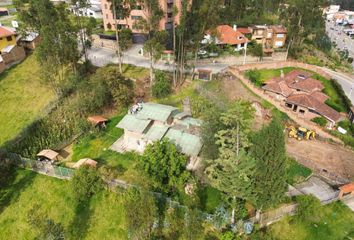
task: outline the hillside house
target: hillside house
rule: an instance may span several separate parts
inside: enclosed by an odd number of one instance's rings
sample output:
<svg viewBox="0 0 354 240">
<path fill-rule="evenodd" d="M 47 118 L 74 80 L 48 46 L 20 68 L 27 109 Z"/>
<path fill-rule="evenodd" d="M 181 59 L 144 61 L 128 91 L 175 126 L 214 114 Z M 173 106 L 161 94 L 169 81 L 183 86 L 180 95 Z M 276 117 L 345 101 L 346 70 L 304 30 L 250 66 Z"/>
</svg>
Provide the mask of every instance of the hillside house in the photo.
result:
<svg viewBox="0 0 354 240">
<path fill-rule="evenodd" d="M 118 123 L 117 127 L 124 130 L 124 135 L 111 146 L 111 150 L 119 152 L 132 151 L 139 153 L 143 153 L 147 145 L 163 139 L 167 139 L 175 145 L 179 151 L 190 157 L 189 169 L 193 169 L 193 167 L 199 158 L 198 157 L 202 147 L 202 143 L 199 134 L 199 129 L 201 125 L 201 121 L 190 116 L 190 114 L 184 112 L 180 112 L 177 108 L 165 105 L 154 103 L 141 103 L 141 104 L 133 106 L 125 117 Z"/>
<path fill-rule="evenodd" d="M 269 54 L 273 53 L 274 49 L 280 48 L 284 48 L 286 43 L 287 32 L 286 28 L 280 25 L 275 26 L 261 25 L 256 25 L 247 29 L 251 29 L 252 38 L 251 39 L 256 41 L 257 43 L 262 45 L 265 53 Z"/>
<path fill-rule="evenodd" d="M 249 41 L 241 32 L 237 30 L 237 26 L 232 27 L 228 25 L 221 25 L 217 26 L 215 34 L 213 34 L 209 31 L 207 32 L 202 41 L 202 44 L 209 44 L 213 43 L 218 46 L 223 47 L 226 45 L 233 46 L 235 51 L 239 51 L 247 48 L 247 45 Z"/>
<path fill-rule="evenodd" d="M 280 101 L 283 101 L 286 107 L 295 112 L 301 117 L 308 119 L 312 119 L 321 116 L 328 120 L 330 129 L 340 118 L 340 114 L 325 103 L 325 101 L 330 98 L 322 92 L 324 88 L 323 84 L 318 80 L 311 78 L 308 72 L 297 70 L 295 70 L 285 75 L 271 79 L 266 85 L 262 87 L 266 92 L 274 98 Z"/>
</svg>

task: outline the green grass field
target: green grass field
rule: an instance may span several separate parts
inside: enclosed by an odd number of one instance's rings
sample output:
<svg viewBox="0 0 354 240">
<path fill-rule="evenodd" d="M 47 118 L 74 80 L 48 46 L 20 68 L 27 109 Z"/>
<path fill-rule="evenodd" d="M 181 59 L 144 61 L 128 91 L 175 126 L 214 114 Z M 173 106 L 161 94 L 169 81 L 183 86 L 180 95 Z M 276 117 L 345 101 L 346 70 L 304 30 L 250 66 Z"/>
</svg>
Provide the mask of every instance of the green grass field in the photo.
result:
<svg viewBox="0 0 354 240">
<path fill-rule="evenodd" d="M 115 117 L 111 118 L 106 128 L 98 132 L 94 132 L 83 137 L 78 140 L 73 146 L 73 154 L 71 160 L 75 162 L 83 158 L 91 158 L 97 161 L 101 165 L 107 165 L 119 169 L 122 174 L 121 178 L 128 180 L 135 181 L 135 174 L 134 165 L 136 164 L 138 156 L 133 153 L 128 153 L 122 154 L 109 150 L 109 147 L 122 136 L 124 130 L 116 128 L 116 126 L 126 113 L 127 112 L 123 111 L 124 112 Z"/>
<path fill-rule="evenodd" d="M 287 161 L 287 183 L 291 184 L 291 185 L 302 182 L 303 181 L 308 177 L 311 175 L 312 171 L 304 166 L 300 164 L 295 160 L 291 158 L 288 158 Z"/>
<path fill-rule="evenodd" d="M 1 111 L 0 120 L 0 146 L 7 141 L 17 136 L 21 131 L 24 128 L 40 116 L 43 110 L 50 102 L 54 100 L 54 94 L 49 87 L 45 87 L 41 82 L 39 76 L 39 66 L 34 55 L 31 55 L 23 62 L 0 74 L 0 107 Z"/>
<path fill-rule="evenodd" d="M 293 217 L 287 217 L 276 223 L 270 226 L 268 230 L 274 239 L 283 240 L 347 240 L 354 239 L 354 213 L 341 202 L 335 202 L 317 209 L 324 215 L 319 222 L 298 221 Z"/>
<path fill-rule="evenodd" d="M 27 211 L 32 208 L 35 203 L 39 204 L 41 209 L 47 213 L 48 217 L 57 222 L 62 224 L 65 230 L 67 239 L 127 239 L 126 231 L 124 229 L 124 221 L 122 203 L 119 195 L 105 191 L 94 196 L 87 205 L 77 206 L 70 186 L 70 182 L 40 175 L 27 170 L 17 170 L 13 181 L 6 187 L 0 190 L 0 239 L 34 239 L 39 234 L 27 222 Z"/>
</svg>

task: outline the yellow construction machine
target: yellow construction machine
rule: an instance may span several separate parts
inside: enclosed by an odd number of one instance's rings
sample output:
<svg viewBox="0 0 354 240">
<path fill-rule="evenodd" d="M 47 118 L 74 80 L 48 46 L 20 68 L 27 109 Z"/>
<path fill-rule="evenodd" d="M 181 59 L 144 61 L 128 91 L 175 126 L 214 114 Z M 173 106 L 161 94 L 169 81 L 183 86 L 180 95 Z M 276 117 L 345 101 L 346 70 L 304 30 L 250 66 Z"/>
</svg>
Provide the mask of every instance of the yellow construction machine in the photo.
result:
<svg viewBox="0 0 354 240">
<path fill-rule="evenodd" d="M 297 140 L 301 140 L 305 139 L 308 140 L 315 139 L 316 137 L 316 132 L 311 130 L 309 130 L 303 127 L 299 127 L 297 128 L 293 126 L 289 126 L 288 128 L 287 126 L 288 132 L 288 136 L 291 138 L 296 138 Z"/>
</svg>

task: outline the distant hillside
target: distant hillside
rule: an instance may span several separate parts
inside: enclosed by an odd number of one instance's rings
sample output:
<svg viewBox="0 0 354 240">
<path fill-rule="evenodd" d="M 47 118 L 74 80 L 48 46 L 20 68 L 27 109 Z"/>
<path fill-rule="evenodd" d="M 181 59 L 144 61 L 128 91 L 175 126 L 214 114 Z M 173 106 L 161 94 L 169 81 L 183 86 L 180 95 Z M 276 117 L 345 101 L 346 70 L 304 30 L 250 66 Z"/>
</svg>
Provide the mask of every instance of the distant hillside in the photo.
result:
<svg viewBox="0 0 354 240">
<path fill-rule="evenodd" d="M 341 5 L 341 9 L 344 10 L 349 10 L 354 11 L 354 0 L 333 0 L 331 1 L 333 4 L 337 4 Z"/>
</svg>

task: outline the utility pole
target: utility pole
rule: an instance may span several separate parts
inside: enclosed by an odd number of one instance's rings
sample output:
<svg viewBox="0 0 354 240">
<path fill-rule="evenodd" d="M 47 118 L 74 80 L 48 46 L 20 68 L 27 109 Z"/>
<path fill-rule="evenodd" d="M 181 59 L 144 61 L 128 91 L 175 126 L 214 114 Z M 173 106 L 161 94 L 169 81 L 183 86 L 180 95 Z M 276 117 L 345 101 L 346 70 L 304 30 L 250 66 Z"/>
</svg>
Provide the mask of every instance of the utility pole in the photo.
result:
<svg viewBox="0 0 354 240">
<path fill-rule="evenodd" d="M 247 53 L 247 49 L 248 43 L 246 43 L 245 46 L 244 56 L 243 65 L 247 64 L 246 63 Z"/>
</svg>

